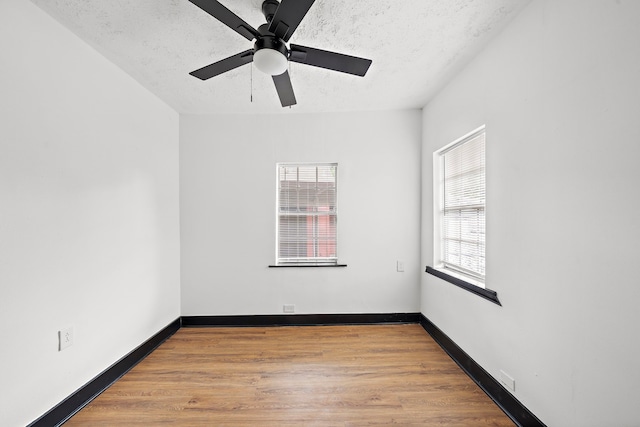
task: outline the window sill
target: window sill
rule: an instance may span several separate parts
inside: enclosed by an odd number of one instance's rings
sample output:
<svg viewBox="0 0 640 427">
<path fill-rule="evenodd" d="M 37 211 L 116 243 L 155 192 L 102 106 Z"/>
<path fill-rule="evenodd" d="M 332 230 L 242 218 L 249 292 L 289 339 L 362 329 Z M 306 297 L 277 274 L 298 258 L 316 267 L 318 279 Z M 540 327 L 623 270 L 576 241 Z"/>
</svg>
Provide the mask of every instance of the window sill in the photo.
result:
<svg viewBox="0 0 640 427">
<path fill-rule="evenodd" d="M 497 292 L 492 290 L 480 287 L 461 279 L 448 274 L 446 272 L 427 266 L 426 268 L 426 272 L 450 283 L 488 300 L 500 306 L 502 306 L 497 296 Z"/>
<path fill-rule="evenodd" d="M 270 268 L 290 268 L 292 267 L 297 268 L 320 267 L 346 267 L 348 264 L 344 264 L 312 263 L 290 263 L 286 264 L 276 264 L 267 266 Z"/>
</svg>

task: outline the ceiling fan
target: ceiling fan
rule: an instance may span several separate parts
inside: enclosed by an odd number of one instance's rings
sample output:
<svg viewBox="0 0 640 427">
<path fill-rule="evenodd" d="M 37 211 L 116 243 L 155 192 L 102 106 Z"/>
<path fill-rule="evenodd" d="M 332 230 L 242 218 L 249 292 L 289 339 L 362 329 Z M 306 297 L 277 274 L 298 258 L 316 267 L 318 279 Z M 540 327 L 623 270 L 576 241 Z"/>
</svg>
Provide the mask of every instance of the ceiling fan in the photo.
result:
<svg viewBox="0 0 640 427">
<path fill-rule="evenodd" d="M 203 81 L 251 62 L 261 71 L 272 76 L 282 107 L 295 105 L 296 101 L 288 71 L 288 62 L 291 61 L 364 77 L 372 60 L 337 53 L 304 46 L 287 43 L 315 0 L 263 0 L 262 10 L 267 22 L 255 29 L 216 0 L 188 0 L 250 41 L 255 40 L 254 47 L 189 73 Z"/>
</svg>

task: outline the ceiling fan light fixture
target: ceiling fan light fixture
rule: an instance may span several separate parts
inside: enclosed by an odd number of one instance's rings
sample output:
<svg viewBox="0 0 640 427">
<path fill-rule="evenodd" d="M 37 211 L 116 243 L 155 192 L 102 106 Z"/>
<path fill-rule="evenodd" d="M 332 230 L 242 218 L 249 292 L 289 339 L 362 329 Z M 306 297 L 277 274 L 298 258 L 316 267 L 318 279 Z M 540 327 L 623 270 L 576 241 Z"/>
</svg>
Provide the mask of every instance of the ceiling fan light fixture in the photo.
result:
<svg viewBox="0 0 640 427">
<path fill-rule="evenodd" d="M 287 58 L 284 54 L 277 50 L 269 48 L 264 48 L 256 51 L 253 56 L 253 62 L 260 71 L 273 76 L 283 74 L 288 69 L 288 62 Z"/>
</svg>

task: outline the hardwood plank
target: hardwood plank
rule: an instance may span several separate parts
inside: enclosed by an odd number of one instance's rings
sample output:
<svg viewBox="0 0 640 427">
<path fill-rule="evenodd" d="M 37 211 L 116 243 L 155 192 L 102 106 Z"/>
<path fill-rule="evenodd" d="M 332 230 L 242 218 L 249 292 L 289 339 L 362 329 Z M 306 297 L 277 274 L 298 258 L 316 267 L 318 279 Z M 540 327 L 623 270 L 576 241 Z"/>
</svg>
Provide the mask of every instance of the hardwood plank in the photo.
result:
<svg viewBox="0 0 640 427">
<path fill-rule="evenodd" d="M 68 421 L 65 426 L 161 425 L 272 426 L 331 426 L 350 427 L 387 425 L 514 426 L 511 421 L 440 348 L 418 324 L 402 325 L 315 326 L 243 328 L 182 328 L 111 387 Z"/>
</svg>

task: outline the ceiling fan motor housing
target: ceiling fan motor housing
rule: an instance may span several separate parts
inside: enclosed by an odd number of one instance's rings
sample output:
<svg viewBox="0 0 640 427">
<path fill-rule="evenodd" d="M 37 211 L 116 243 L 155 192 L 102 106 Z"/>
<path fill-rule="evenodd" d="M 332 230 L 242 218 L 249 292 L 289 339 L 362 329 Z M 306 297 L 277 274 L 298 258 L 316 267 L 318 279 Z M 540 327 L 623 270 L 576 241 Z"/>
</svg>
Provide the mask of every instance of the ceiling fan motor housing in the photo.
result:
<svg viewBox="0 0 640 427">
<path fill-rule="evenodd" d="M 277 37 L 272 33 L 268 31 L 268 24 L 262 24 L 258 29 L 260 36 L 256 38 L 256 43 L 255 41 L 254 47 L 256 51 L 266 48 L 275 50 L 280 52 L 286 57 L 288 57 L 288 50 L 285 42 Z"/>
</svg>

